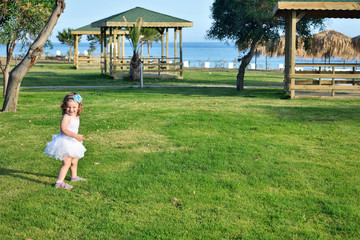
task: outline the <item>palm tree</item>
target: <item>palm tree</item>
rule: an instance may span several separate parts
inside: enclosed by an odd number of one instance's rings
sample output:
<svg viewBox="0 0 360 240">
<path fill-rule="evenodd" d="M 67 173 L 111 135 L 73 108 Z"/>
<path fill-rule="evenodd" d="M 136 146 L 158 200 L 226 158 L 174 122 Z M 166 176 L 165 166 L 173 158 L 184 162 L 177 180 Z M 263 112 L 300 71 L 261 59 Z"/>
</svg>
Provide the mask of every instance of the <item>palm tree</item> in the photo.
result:
<svg viewBox="0 0 360 240">
<path fill-rule="evenodd" d="M 58 32 L 57 38 L 61 43 L 69 46 L 70 47 L 69 54 L 69 63 L 71 59 L 72 47 L 73 45 L 74 47 L 75 39 L 75 35 L 72 35 L 71 33 L 72 29 L 70 28 L 66 29 L 62 29 L 64 30 L 62 32 Z M 78 41 L 80 42 L 81 37 L 80 36 Z"/>
<path fill-rule="evenodd" d="M 141 30 L 143 22 L 142 17 L 139 17 L 133 27 L 128 27 L 129 34 L 127 36 L 133 49 L 133 55 L 131 59 L 130 66 L 129 76 L 132 81 L 140 81 L 140 67 L 139 46 L 138 42 L 139 43 L 141 35 Z M 127 22 L 125 16 L 124 17 L 125 22 Z"/>
</svg>

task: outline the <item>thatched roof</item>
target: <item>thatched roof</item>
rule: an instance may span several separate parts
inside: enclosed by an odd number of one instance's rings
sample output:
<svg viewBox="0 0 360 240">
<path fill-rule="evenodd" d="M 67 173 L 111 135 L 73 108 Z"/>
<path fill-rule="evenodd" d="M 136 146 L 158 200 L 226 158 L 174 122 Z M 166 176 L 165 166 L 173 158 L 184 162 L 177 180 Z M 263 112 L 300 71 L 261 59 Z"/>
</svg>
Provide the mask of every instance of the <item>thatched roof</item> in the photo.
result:
<svg viewBox="0 0 360 240">
<path fill-rule="evenodd" d="M 356 51 L 360 52 L 360 35 L 358 36 L 357 36 L 353 38 L 352 37 L 353 47 L 354 47 Z"/>
<path fill-rule="evenodd" d="M 360 35 L 358 36 L 357 36 L 353 38 L 352 37 L 353 46 L 355 53 L 355 57 L 358 59 L 360 59 Z"/>
<path fill-rule="evenodd" d="M 310 49 L 306 52 L 304 44 L 304 39 L 298 36 L 296 38 L 296 57 L 307 58 L 323 58 L 336 57 L 348 60 L 352 58 L 360 58 L 360 35 L 352 39 L 352 38 L 333 30 L 327 30 L 312 36 Z M 261 46 L 257 48 L 258 52 L 262 55 L 273 56 L 285 56 L 285 36 L 281 36 L 280 38 L 271 41 L 265 46 Z"/>
<path fill-rule="evenodd" d="M 257 49 L 258 53 L 265 56 L 284 56 L 285 54 L 285 36 L 280 36 L 282 37 L 271 40 L 264 46 L 259 46 Z M 307 52 L 306 52 L 304 44 L 304 40 L 302 37 L 298 36 L 296 38 L 296 55 L 297 57 L 308 58 L 312 58 L 312 56 Z"/>
<path fill-rule="evenodd" d="M 338 57 L 343 59 L 347 59 L 354 58 L 356 54 L 354 49 L 353 44 L 352 38 L 345 35 L 339 32 L 332 30 L 327 30 L 314 35 L 313 34 L 312 40 L 312 44 L 311 48 L 312 50 L 312 54 L 316 57 L 320 58 L 332 56 L 330 57 Z"/>
</svg>

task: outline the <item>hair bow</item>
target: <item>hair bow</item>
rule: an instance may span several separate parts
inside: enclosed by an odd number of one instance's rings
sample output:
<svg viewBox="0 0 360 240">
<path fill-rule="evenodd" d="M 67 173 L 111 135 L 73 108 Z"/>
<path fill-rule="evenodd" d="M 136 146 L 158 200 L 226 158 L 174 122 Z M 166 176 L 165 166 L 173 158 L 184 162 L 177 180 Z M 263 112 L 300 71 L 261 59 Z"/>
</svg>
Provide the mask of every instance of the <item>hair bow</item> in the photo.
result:
<svg viewBox="0 0 360 240">
<path fill-rule="evenodd" d="M 82 99 L 82 98 L 79 94 L 75 94 L 73 97 L 74 101 L 78 103 L 81 103 Z"/>
</svg>

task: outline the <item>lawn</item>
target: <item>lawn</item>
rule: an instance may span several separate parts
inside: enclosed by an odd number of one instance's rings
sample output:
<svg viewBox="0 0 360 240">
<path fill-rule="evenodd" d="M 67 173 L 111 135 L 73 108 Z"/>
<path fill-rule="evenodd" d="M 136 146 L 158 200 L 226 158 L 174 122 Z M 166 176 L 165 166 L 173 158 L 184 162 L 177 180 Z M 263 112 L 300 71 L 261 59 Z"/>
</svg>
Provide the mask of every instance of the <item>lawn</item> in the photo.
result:
<svg viewBox="0 0 360 240">
<path fill-rule="evenodd" d="M 319 100 L 311 99 L 287 100 L 280 88 L 248 88 L 241 92 L 231 88 L 123 88 L 116 87 L 99 89 L 74 89 L 82 95 L 85 107 L 81 119 L 80 132 L 85 135 L 84 145 L 88 149 L 79 165 L 79 176 L 88 178 L 88 182 L 76 183 L 72 191 L 53 188 L 61 163 L 42 154 L 46 144 L 59 131 L 60 111 L 60 101 L 70 89 L 21 89 L 17 113 L 0 113 L 0 188 L 0 227 L 1 239 L 226 239 L 359 239 L 360 233 L 360 147 L 360 100 Z M 70 71 L 53 67 L 33 74 L 31 78 L 44 80 L 43 71 L 51 82 L 52 76 L 61 77 L 64 84 L 68 86 L 76 73 L 79 83 L 100 75 L 92 70 Z M 194 72 L 188 81 L 201 82 L 201 73 Z M 265 73 L 263 79 L 259 77 L 256 81 L 269 82 Z M 214 81 L 223 82 L 219 76 Z"/>
<path fill-rule="evenodd" d="M 139 84 L 121 79 L 114 80 L 110 77 L 105 75 L 101 75 L 99 69 L 83 69 L 75 70 L 72 64 L 60 63 L 56 64 L 52 63 L 39 63 L 33 67 L 23 80 L 22 86 L 62 86 L 66 85 L 71 86 L 106 86 L 129 85 Z M 144 78 L 144 85 L 228 85 L 236 86 L 237 69 L 231 70 L 219 70 L 209 69 L 208 71 L 202 70 L 202 71 L 192 69 L 184 71 L 183 79 Z M 281 72 L 277 71 L 270 72 L 260 71 L 253 71 L 249 70 L 246 74 L 245 81 L 245 86 L 281 86 L 283 83 L 283 76 Z M 3 83 L 3 77 L 0 73 L 0 87 Z"/>
</svg>

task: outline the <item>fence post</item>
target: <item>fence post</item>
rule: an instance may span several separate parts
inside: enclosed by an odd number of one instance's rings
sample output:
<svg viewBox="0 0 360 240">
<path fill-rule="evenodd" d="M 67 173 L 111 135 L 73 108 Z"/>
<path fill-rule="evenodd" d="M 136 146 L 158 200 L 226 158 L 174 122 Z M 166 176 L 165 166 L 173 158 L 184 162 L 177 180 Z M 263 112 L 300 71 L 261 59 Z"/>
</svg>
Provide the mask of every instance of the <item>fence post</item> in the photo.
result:
<svg viewBox="0 0 360 240">
<path fill-rule="evenodd" d="M 143 88 L 143 63 L 144 62 L 140 61 L 140 88 Z"/>
</svg>

